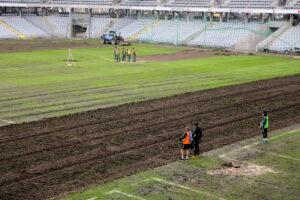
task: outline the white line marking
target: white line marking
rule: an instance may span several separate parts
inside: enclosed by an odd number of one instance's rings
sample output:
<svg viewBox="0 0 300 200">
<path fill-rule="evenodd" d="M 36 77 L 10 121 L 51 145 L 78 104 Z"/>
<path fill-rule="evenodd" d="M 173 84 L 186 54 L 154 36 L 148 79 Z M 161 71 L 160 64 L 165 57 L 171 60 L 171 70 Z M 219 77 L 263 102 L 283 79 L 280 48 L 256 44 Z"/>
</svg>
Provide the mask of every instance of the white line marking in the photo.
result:
<svg viewBox="0 0 300 200">
<path fill-rule="evenodd" d="M 103 56 L 101 56 L 101 58 L 107 61 L 114 62 L 114 60 L 106 58 Z"/>
<path fill-rule="evenodd" d="M 146 200 L 144 198 L 140 197 L 134 195 L 119 191 L 120 190 L 114 190 L 110 191 L 104 194 L 110 194 L 117 193 L 128 197 L 137 199 L 142 200 Z"/>
<path fill-rule="evenodd" d="M 272 153 L 268 153 L 267 151 L 268 154 L 275 155 L 276 156 L 285 158 L 293 160 L 300 161 L 300 159 L 295 158 L 283 155 Z"/>
<path fill-rule="evenodd" d="M 174 186 L 184 189 L 189 190 L 195 192 L 199 194 L 203 194 L 209 197 L 216 198 L 214 199 L 226 200 L 226 199 L 212 195 L 206 192 L 201 192 L 197 190 L 181 185 L 177 184 L 173 182 L 168 181 L 157 178 L 152 177 L 154 178 L 153 179 L 159 182 L 160 182 Z"/>
<path fill-rule="evenodd" d="M 225 158 L 226 156 L 227 155 L 232 153 L 237 152 L 244 149 L 248 149 L 254 146 L 259 144 L 261 142 L 257 142 L 250 144 L 242 147 L 238 149 L 233 150 L 229 152 L 219 155 L 220 158 Z M 282 136 L 295 132 L 299 131 L 300 129 L 295 129 L 297 130 L 288 131 L 290 132 L 283 133 L 279 135 L 271 137 L 270 139 L 275 139 Z"/>
<path fill-rule="evenodd" d="M 16 123 L 11 121 L 0 119 L 0 121 L 6 122 L 7 123 L 14 124 Z"/>
<path fill-rule="evenodd" d="M 93 197 L 91 198 L 86 200 L 96 200 L 98 198 L 95 197 Z"/>
</svg>

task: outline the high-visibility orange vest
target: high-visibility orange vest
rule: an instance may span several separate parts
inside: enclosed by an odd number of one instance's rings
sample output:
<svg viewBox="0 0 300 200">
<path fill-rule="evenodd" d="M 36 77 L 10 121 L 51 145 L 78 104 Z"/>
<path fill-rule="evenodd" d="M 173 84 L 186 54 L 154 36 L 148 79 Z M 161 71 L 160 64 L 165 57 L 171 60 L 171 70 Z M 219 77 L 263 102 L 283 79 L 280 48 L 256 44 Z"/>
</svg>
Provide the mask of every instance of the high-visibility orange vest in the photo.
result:
<svg viewBox="0 0 300 200">
<path fill-rule="evenodd" d="M 187 135 L 184 140 L 183 143 L 184 144 L 191 144 L 189 137 L 190 138 L 191 131 L 190 131 L 186 133 Z"/>
<path fill-rule="evenodd" d="M 129 49 L 128 51 L 128 55 L 131 55 L 131 53 Z"/>
</svg>

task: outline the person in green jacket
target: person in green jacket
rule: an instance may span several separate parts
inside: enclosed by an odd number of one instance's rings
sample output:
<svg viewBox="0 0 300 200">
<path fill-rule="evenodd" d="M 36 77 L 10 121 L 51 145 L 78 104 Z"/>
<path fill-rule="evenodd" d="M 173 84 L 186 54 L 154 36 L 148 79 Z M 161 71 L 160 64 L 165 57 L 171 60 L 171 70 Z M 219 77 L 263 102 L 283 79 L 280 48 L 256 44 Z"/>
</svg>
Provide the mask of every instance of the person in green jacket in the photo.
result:
<svg viewBox="0 0 300 200">
<path fill-rule="evenodd" d="M 263 136 L 262 142 L 265 143 L 268 141 L 267 136 L 269 125 L 269 120 L 268 115 L 266 111 L 263 111 L 262 114 L 263 119 L 262 120 L 259 125 L 260 129 L 261 128 Z"/>
</svg>

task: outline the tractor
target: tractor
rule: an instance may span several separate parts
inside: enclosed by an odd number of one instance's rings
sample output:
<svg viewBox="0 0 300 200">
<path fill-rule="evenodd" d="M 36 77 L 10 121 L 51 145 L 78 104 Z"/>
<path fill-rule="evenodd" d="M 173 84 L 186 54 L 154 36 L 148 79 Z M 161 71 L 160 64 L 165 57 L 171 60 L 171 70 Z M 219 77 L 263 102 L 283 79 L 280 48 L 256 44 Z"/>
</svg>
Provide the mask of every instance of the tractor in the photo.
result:
<svg viewBox="0 0 300 200">
<path fill-rule="evenodd" d="M 129 46 L 130 44 L 130 42 L 129 41 L 125 41 L 123 37 L 122 38 L 119 32 L 119 34 L 114 31 L 109 31 L 109 34 L 103 34 L 100 39 L 100 43 L 103 44 L 108 44 L 106 43 L 114 45 Z"/>
</svg>

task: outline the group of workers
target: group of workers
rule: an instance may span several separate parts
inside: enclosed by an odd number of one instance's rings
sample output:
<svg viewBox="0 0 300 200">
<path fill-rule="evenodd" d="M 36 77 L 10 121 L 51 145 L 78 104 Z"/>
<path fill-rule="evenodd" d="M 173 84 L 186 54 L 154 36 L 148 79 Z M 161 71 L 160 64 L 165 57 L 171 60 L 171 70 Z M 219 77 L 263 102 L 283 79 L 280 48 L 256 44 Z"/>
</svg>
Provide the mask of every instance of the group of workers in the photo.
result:
<svg viewBox="0 0 300 200">
<path fill-rule="evenodd" d="M 117 62 L 121 62 L 121 55 L 122 53 L 122 61 L 124 62 L 128 61 L 126 62 L 131 62 L 131 55 L 133 55 L 133 57 L 132 61 L 135 62 L 136 62 L 136 49 L 134 48 L 133 47 L 132 51 L 129 49 L 124 50 L 126 49 L 123 47 L 121 52 L 120 53 L 120 49 L 117 47 L 115 47 L 114 52 L 114 60 Z"/>
<path fill-rule="evenodd" d="M 196 158 L 199 157 L 199 144 L 202 138 L 202 130 L 198 125 L 198 123 L 195 123 L 195 126 L 192 132 L 189 127 L 190 126 L 186 126 L 184 134 L 179 138 L 179 145 L 181 142 L 181 150 L 180 148 L 181 155 L 179 159 L 182 160 L 188 160 L 189 158 L 189 151 L 190 149 L 194 149 L 194 154 L 192 158 Z M 263 111 L 262 114 L 262 121 L 260 122 L 258 127 L 261 129 L 263 137 L 262 142 L 265 143 L 269 140 L 267 140 L 267 136 L 269 125 L 269 118 L 267 112 L 268 111 Z"/>
</svg>

